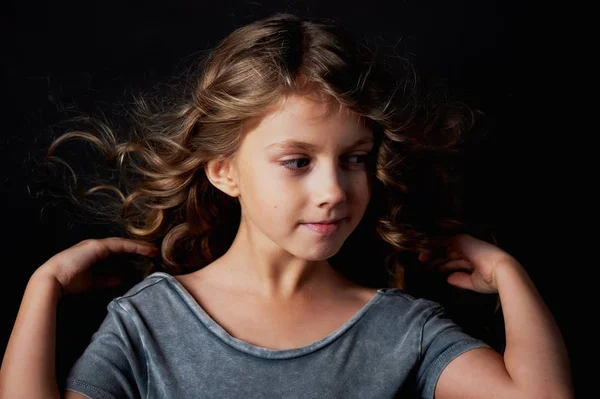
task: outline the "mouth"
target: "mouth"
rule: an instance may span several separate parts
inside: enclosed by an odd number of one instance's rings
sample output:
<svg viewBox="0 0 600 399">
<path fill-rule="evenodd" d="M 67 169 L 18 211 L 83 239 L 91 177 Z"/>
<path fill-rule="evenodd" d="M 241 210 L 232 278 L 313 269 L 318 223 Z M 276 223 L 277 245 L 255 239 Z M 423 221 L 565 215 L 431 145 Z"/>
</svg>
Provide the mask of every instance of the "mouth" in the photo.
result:
<svg viewBox="0 0 600 399">
<path fill-rule="evenodd" d="M 330 235 L 334 233 L 339 230 L 341 224 L 344 218 L 336 220 L 326 221 L 311 223 L 303 223 L 302 225 L 314 232 L 321 235 Z"/>
</svg>

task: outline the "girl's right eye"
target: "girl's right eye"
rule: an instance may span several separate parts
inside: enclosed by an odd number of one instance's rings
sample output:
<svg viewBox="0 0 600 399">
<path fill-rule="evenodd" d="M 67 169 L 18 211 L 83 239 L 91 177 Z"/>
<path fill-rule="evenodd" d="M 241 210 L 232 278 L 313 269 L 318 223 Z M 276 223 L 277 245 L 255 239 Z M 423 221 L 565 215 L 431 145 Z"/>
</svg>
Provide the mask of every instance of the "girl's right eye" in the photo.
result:
<svg viewBox="0 0 600 399">
<path fill-rule="evenodd" d="M 293 170 L 297 170 L 306 167 L 310 161 L 306 158 L 298 158 L 294 159 L 287 160 L 280 162 L 280 166 L 281 165 L 287 169 Z"/>
</svg>

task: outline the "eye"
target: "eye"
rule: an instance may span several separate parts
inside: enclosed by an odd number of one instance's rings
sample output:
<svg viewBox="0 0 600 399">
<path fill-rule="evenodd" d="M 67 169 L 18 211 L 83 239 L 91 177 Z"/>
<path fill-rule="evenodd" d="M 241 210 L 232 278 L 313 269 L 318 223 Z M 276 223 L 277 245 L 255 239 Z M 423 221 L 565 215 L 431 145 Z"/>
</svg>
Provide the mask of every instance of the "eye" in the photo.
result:
<svg viewBox="0 0 600 399">
<path fill-rule="evenodd" d="M 280 162 L 281 163 L 279 164 L 288 169 L 295 170 L 300 169 L 305 167 L 309 164 L 309 160 L 306 158 L 298 158 L 294 159 L 287 160 Z"/>
<path fill-rule="evenodd" d="M 365 167 L 368 160 L 369 154 L 354 154 L 347 157 L 346 156 L 346 161 L 347 165 L 353 168 L 363 168 Z"/>
<path fill-rule="evenodd" d="M 355 154 L 347 157 L 347 160 L 350 161 L 351 164 L 362 164 L 366 162 L 366 157 L 367 159 L 368 154 Z"/>
</svg>

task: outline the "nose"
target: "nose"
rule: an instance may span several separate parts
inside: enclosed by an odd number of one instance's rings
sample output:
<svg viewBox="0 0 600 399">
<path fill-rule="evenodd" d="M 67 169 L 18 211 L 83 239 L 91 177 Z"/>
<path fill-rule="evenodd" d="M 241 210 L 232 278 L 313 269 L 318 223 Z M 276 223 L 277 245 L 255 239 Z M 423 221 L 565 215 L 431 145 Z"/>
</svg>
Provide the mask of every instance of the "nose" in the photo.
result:
<svg viewBox="0 0 600 399">
<path fill-rule="evenodd" d="M 327 167 L 323 166 L 316 180 L 313 193 L 313 197 L 316 205 L 320 207 L 325 206 L 334 206 L 344 202 L 347 198 L 346 182 L 345 181 L 346 177 L 338 165 L 332 165 Z"/>
</svg>

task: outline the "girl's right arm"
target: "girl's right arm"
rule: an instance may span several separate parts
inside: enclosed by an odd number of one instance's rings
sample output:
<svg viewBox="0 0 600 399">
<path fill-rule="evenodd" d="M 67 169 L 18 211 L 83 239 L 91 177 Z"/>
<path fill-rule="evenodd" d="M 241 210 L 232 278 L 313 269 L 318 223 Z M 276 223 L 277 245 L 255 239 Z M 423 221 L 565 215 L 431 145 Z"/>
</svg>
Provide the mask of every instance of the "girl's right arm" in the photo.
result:
<svg viewBox="0 0 600 399">
<path fill-rule="evenodd" d="M 119 238 L 109 238 L 100 240 L 86 240 L 56 255 L 35 271 L 28 282 L 16 320 L 5 353 L 0 372 L 0 399 L 9 398 L 60 398 L 55 372 L 56 308 L 61 295 L 61 288 L 67 294 L 75 294 L 96 287 L 115 284 L 114 280 L 93 280 L 88 270 L 93 263 L 116 252 L 129 252 L 149 256 L 157 255 L 156 248 L 141 242 Z M 84 396 L 67 391 L 64 398 L 85 398 Z"/>
<path fill-rule="evenodd" d="M 39 269 L 31 277 L 27 285 L 17 317 L 5 353 L 0 372 L 0 398 L 60 398 L 56 381 L 55 370 L 55 351 L 56 307 L 61 294 L 59 282 L 48 274 Z"/>
</svg>

